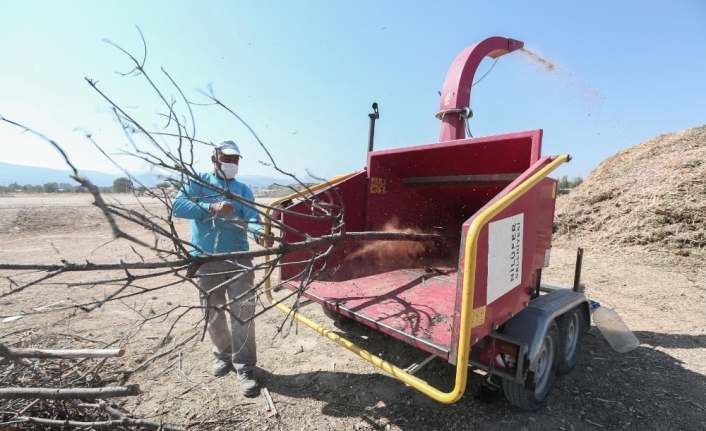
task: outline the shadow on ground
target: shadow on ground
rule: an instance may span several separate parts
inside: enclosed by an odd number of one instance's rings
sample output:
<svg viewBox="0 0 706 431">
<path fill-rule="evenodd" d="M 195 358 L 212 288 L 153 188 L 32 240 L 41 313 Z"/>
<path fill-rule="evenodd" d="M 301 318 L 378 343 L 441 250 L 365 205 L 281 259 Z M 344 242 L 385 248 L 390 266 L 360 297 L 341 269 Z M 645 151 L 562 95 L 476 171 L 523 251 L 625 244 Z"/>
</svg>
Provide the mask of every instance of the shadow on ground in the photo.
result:
<svg viewBox="0 0 706 431">
<path fill-rule="evenodd" d="M 405 430 L 521 429 L 562 429 L 566 430 L 627 429 L 654 430 L 677 429 L 706 429 L 706 416 L 704 396 L 706 392 L 706 377 L 682 367 L 682 362 L 656 348 L 706 349 L 706 337 L 643 332 L 636 332 L 643 344 L 632 352 L 620 354 L 613 351 L 594 326 L 584 338 L 577 367 L 572 373 L 556 381 L 548 404 L 536 412 L 526 412 L 512 406 L 505 400 L 501 390 L 490 394 L 482 388 L 486 377 L 470 371 L 466 393 L 458 403 L 447 405 L 436 402 L 385 373 L 360 374 L 345 372 L 320 371 L 300 374 L 272 374 L 260 369 L 263 382 L 271 392 L 294 398 L 312 398 L 326 403 L 320 413 L 336 417 L 360 417 L 358 429 L 385 429 L 386 424 L 393 424 Z M 426 356 L 424 352 L 356 323 L 349 323 L 339 327 L 339 333 L 395 364 L 403 367 Z M 441 360 L 434 360 L 416 375 L 445 392 L 452 389 L 456 368 Z M 330 348 L 341 348 L 332 343 Z"/>
</svg>

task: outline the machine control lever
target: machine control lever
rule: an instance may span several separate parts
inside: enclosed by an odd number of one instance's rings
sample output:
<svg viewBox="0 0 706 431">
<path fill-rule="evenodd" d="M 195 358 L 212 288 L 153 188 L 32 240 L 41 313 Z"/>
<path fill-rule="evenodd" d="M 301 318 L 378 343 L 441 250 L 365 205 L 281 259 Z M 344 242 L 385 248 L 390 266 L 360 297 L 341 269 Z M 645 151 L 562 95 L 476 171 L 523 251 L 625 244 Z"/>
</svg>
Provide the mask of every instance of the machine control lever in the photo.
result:
<svg viewBox="0 0 706 431">
<path fill-rule="evenodd" d="M 374 139 L 375 123 L 380 117 L 377 103 L 373 103 L 372 106 L 373 112 L 368 115 L 370 119 L 369 137 L 368 144 L 368 152 L 371 152 L 373 149 Z"/>
</svg>

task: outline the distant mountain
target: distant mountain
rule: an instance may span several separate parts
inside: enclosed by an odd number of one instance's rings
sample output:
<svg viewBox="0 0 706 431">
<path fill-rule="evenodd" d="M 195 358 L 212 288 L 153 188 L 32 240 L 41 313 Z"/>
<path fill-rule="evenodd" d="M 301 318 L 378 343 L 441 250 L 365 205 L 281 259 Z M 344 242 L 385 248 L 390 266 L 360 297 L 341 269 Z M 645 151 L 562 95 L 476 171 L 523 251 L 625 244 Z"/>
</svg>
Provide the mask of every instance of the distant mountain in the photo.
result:
<svg viewBox="0 0 706 431">
<path fill-rule="evenodd" d="M 72 170 L 64 170 L 18 165 L 0 162 L 0 185 L 7 185 L 14 183 L 21 185 L 42 185 L 49 182 L 66 183 L 75 184 L 74 180 L 70 178 Z M 110 174 L 94 171 L 81 171 L 81 174 L 88 178 L 91 182 L 98 186 L 108 186 L 112 185 L 113 181 L 121 176 L 117 174 Z"/>
<path fill-rule="evenodd" d="M 73 171 L 18 165 L 0 162 L 0 185 L 7 185 L 14 183 L 21 185 L 42 185 L 50 182 L 74 184 L 74 180 L 69 177 Z M 275 183 L 280 184 L 290 184 L 295 182 L 287 178 L 252 175 L 238 175 L 238 180 L 254 188 L 263 188 Z M 81 171 L 82 175 L 86 177 L 94 184 L 101 187 L 111 186 L 115 179 L 126 176 L 122 174 L 111 174 L 95 171 Z M 136 180 L 147 187 L 153 187 L 160 182 L 164 181 L 167 175 L 158 173 L 143 172 L 132 175 Z"/>
</svg>

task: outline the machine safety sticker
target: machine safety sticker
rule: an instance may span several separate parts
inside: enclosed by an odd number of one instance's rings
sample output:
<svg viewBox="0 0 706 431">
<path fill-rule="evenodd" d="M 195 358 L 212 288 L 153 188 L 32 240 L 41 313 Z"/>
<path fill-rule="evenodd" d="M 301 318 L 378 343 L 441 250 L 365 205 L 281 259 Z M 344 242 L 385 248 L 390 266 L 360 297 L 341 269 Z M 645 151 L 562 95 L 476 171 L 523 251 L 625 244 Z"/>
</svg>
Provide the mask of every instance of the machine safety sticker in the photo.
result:
<svg viewBox="0 0 706 431">
<path fill-rule="evenodd" d="M 471 321 L 471 328 L 475 328 L 484 324 L 486 317 L 486 311 L 487 307 L 485 305 L 480 307 L 473 309 Z"/>
<path fill-rule="evenodd" d="M 386 180 L 383 178 L 371 178 L 370 181 L 370 193 L 373 194 L 385 194 L 386 192 Z"/>
<path fill-rule="evenodd" d="M 488 228 L 488 263 L 487 296 L 486 304 L 490 304 L 520 284 L 522 277 L 523 220 L 525 215 L 521 213 L 511 217 L 489 223 Z"/>
</svg>

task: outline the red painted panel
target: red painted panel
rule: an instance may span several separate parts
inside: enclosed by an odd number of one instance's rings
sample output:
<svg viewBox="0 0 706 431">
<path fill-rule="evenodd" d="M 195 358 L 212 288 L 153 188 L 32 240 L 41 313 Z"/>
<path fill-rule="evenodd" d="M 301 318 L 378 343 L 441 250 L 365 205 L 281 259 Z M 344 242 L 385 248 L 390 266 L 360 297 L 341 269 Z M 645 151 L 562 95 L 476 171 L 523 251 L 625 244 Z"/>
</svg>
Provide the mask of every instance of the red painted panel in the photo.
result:
<svg viewBox="0 0 706 431">
<path fill-rule="evenodd" d="M 334 190 L 324 189 L 316 192 L 316 196 L 325 202 L 342 204 L 344 211 L 344 219 L 348 233 L 362 231 L 363 225 L 366 176 L 366 171 L 362 172 L 342 181 L 334 186 Z M 284 212 L 282 216 L 282 221 L 285 225 L 314 237 L 331 233 L 331 222 L 327 220 L 312 220 L 300 217 L 295 214 L 291 214 Z M 313 252 L 306 250 L 287 253 L 283 258 L 282 263 L 301 261 L 305 261 L 311 258 Z M 300 200 L 286 209 L 292 212 L 309 215 L 314 213 L 308 202 Z M 304 265 L 282 266 L 280 275 L 281 279 L 285 280 L 294 276 L 304 269 Z M 304 239 L 297 234 L 288 230 L 283 238 L 288 242 L 298 242 Z M 338 247 L 330 264 L 335 265 L 337 260 L 344 251 L 344 247 Z"/>
<path fill-rule="evenodd" d="M 542 130 L 520 132 L 439 143 L 427 144 L 403 148 L 370 152 L 368 159 L 368 171 L 370 177 L 374 177 L 376 167 L 385 167 L 398 178 L 449 175 L 490 174 L 505 173 L 522 173 L 540 157 Z"/>
<path fill-rule="evenodd" d="M 544 266 L 545 256 L 545 251 L 551 248 L 556 199 L 557 183 L 556 179 L 546 178 L 538 185 L 537 197 L 538 205 L 537 247 L 534 264 L 534 268 L 539 269 Z"/>
<path fill-rule="evenodd" d="M 367 325 L 446 359 L 451 339 L 456 281 L 456 261 L 423 260 L 405 269 L 400 269 L 392 262 L 378 264 L 371 262 L 367 265 L 342 267 L 333 277 L 321 280 L 311 285 L 304 295 L 318 302 L 326 302 L 335 310 L 358 320 Z"/>
<path fill-rule="evenodd" d="M 366 231 L 383 230 L 388 223 L 394 223 L 398 228 L 414 227 L 418 226 L 419 211 L 409 207 L 413 199 L 410 187 L 402 183 L 398 175 L 376 160 L 369 158 L 368 176 L 370 180 L 368 191 L 365 227 Z"/>
<path fill-rule="evenodd" d="M 404 184 L 403 179 L 473 175 L 520 174 L 530 167 L 540 156 L 542 130 L 536 130 L 495 136 L 469 139 L 438 144 L 430 144 L 370 153 L 368 160 L 368 175 L 371 181 L 378 181 L 385 185 L 383 193 L 368 193 L 365 230 L 380 230 L 394 219 L 399 220 L 398 227 L 410 227 L 426 232 L 441 233 L 455 237 L 456 244 L 460 241 L 460 225 L 504 188 L 507 184 L 489 184 L 485 183 L 465 184 L 436 183 L 432 184 Z"/>
<path fill-rule="evenodd" d="M 537 233 L 540 229 L 539 217 L 541 200 L 539 198 L 541 192 L 548 183 L 542 182 L 530 190 L 498 215 L 481 230 L 477 248 L 474 300 L 474 309 L 486 305 L 484 324 L 472 329 L 472 336 L 481 339 L 492 332 L 494 324 L 501 325 L 524 308 L 524 302 L 529 301 L 529 287 L 532 281 L 532 274 L 535 269 L 536 256 L 540 254 L 544 257 L 544 250 L 540 246 Z M 489 260 L 489 227 L 491 223 L 508 219 L 508 218 L 522 214 L 522 269 L 520 282 L 513 288 L 506 293 L 494 300 L 488 302 Z M 550 156 L 539 160 L 520 177 L 494 198 L 488 205 L 497 201 L 553 160 Z M 453 327 L 457 327 L 460 323 L 460 297 L 463 280 L 463 268 L 459 268 L 459 273 L 456 303 L 457 317 Z M 463 232 L 459 262 L 464 261 L 465 239 L 469 228 L 475 218 L 470 218 L 463 226 Z M 455 340 L 451 350 L 451 357 L 453 357 L 457 340 Z"/>
</svg>

